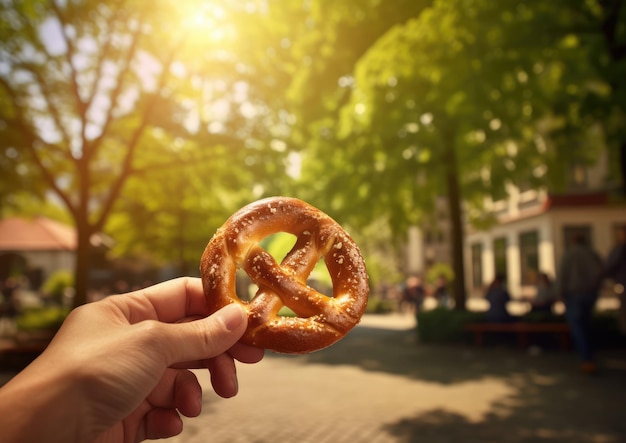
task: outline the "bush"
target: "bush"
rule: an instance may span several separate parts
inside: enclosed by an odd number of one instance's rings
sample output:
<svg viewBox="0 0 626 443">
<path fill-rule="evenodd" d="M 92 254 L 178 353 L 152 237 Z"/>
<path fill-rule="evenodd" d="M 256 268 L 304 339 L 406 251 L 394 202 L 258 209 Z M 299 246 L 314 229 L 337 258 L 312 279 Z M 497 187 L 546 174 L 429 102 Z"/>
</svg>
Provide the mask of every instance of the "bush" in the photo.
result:
<svg viewBox="0 0 626 443">
<path fill-rule="evenodd" d="M 395 311 L 396 305 L 393 301 L 376 297 L 371 297 L 368 301 L 366 308 L 366 313 L 373 314 L 386 314 Z"/>
<path fill-rule="evenodd" d="M 64 292 L 67 288 L 74 288 L 74 280 L 73 275 L 70 271 L 64 270 L 59 270 L 50 275 L 50 277 L 46 280 L 42 286 L 42 292 L 57 302 L 61 302 L 63 298 Z"/>
<path fill-rule="evenodd" d="M 444 308 L 438 308 L 428 311 L 422 311 L 418 313 L 417 318 L 418 325 L 417 329 L 420 341 L 428 343 L 445 343 L 460 342 L 464 340 L 465 336 L 464 326 L 469 323 L 484 321 L 486 315 L 482 312 L 477 312 L 456 310 L 452 310 Z"/>
<path fill-rule="evenodd" d="M 433 264 L 426 273 L 425 278 L 426 282 L 430 284 L 435 284 L 440 276 L 444 276 L 449 284 L 451 282 L 454 280 L 454 272 L 449 264 L 445 263 L 438 262 Z"/>
<path fill-rule="evenodd" d="M 530 312 L 521 317 L 521 321 L 528 323 L 561 323 L 566 322 L 565 316 L 563 315 L 554 314 L 550 312 Z"/>
<path fill-rule="evenodd" d="M 37 308 L 24 311 L 17 317 L 16 321 L 18 329 L 22 331 L 55 330 L 59 328 L 69 313 L 70 309 L 68 308 L 58 307 Z"/>
<path fill-rule="evenodd" d="M 418 325 L 417 330 L 420 341 L 426 343 L 456 343 L 463 342 L 468 338 L 464 326 L 469 323 L 486 322 L 485 312 L 458 311 L 439 308 L 429 311 L 422 311 L 417 316 Z M 595 312 L 592 318 L 592 338 L 596 347 L 601 348 L 613 348 L 626 346 L 626 336 L 620 333 L 618 316 L 615 312 Z M 546 313 L 530 313 L 520 318 L 520 321 L 529 323 L 548 322 L 566 322 L 565 316 Z"/>
</svg>

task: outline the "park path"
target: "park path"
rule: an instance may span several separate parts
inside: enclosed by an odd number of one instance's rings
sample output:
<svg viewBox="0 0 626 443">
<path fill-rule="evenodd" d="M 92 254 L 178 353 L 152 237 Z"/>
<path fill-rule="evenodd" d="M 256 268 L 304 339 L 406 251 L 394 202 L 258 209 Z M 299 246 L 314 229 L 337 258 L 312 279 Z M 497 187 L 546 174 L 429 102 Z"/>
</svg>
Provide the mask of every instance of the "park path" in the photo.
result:
<svg viewBox="0 0 626 443">
<path fill-rule="evenodd" d="M 232 399 L 222 399 L 211 393 L 208 375 L 203 371 L 197 374 L 205 390 L 203 412 L 200 417 L 186 420 L 184 433 L 170 441 L 177 443 L 228 442 L 272 443 L 367 442 L 379 443 L 414 442 L 546 442 L 615 443 L 626 442 L 626 421 L 623 408 L 626 397 L 626 350 L 600 351 L 601 375 L 590 377 L 579 374 L 575 353 L 552 351 L 528 353 L 511 347 L 476 349 L 470 345 L 440 346 L 420 344 L 416 338 L 414 321 L 410 315 L 393 314 L 388 316 L 368 316 L 344 339 L 330 348 L 305 356 L 286 356 L 268 353 L 263 361 L 255 365 L 239 365 L 240 394 Z"/>
</svg>

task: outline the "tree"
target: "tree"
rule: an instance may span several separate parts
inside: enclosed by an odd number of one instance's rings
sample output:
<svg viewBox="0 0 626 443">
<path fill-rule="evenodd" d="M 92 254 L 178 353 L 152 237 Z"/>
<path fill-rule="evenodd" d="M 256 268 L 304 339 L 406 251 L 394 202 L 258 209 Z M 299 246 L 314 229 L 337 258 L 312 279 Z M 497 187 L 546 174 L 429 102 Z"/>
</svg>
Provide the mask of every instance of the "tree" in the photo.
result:
<svg viewBox="0 0 626 443">
<path fill-rule="evenodd" d="M 114 203 L 131 172 L 134 158 L 144 133 L 159 123 L 153 112 L 158 107 L 168 105 L 164 90 L 174 58 L 175 46 L 165 47 L 160 59 L 146 50 L 146 39 L 152 32 L 147 12 L 133 9 L 128 2 L 28 2 L 2 3 L 3 38 L 2 63 L 6 70 L 0 78 L 0 84 L 14 106 L 2 115 L 4 122 L 19 132 L 14 148 L 27 154 L 47 185 L 65 205 L 71 214 L 77 230 L 77 242 L 75 278 L 77 304 L 85 303 L 88 284 L 90 237 L 102 229 Z M 141 64 L 152 64 L 155 73 L 146 73 Z M 97 174 L 101 168 L 107 168 L 107 174 Z"/>
<path fill-rule="evenodd" d="M 302 195 L 358 227 L 384 216 L 400 236 L 409 224 L 429 216 L 436 196 L 445 195 L 449 205 L 458 308 L 464 306 L 463 268 L 462 264 L 463 216 L 474 222 L 489 222 L 490 215 L 484 206 L 486 196 L 495 199 L 506 197 L 508 183 L 534 186 L 561 183 L 569 161 L 594 161 L 603 145 L 577 148 L 564 140 L 585 137 L 596 122 L 619 128 L 622 117 L 615 111 L 620 95 L 607 92 L 608 79 L 622 82 L 620 55 L 624 36 L 619 25 L 623 10 L 619 1 L 594 2 L 567 0 L 546 3 L 518 1 L 501 5 L 497 2 L 456 0 L 412 3 L 412 9 L 389 2 L 332 3 L 321 0 L 301 5 L 291 22 L 297 25 L 278 27 L 276 39 L 292 50 L 278 52 L 290 68 L 286 109 L 297 118 L 290 141 L 291 145 L 306 144 L 303 154 Z"/>
<path fill-rule="evenodd" d="M 246 157 L 251 154 L 243 147 L 232 149 L 237 143 L 229 140 L 229 146 L 218 143 L 218 137 L 213 137 L 207 148 L 201 150 L 211 161 L 198 161 L 199 142 L 194 139 L 184 139 L 171 140 L 166 133 L 151 139 L 152 148 L 148 156 L 138 155 L 135 171 L 118 200 L 107 225 L 107 231 L 116 241 L 115 254 L 121 256 L 148 256 L 158 263 L 176 264 L 180 275 L 189 275 L 197 272 L 199 259 L 207 243 L 217 228 L 234 212 L 242 206 L 259 197 L 261 184 L 268 181 L 259 178 L 273 173 L 266 170 L 281 164 L 274 151 L 267 152 L 263 163 L 257 155 L 252 160 L 261 164 L 259 169 L 246 165 Z M 170 151 L 169 146 L 177 146 L 176 152 Z M 158 150 L 158 161 L 154 158 Z M 256 187 L 249 184 L 256 183 Z"/>
<path fill-rule="evenodd" d="M 626 77 L 626 33 L 623 28 L 626 21 L 626 6 L 622 0 L 561 0 L 533 6 L 535 16 L 533 30 L 541 29 L 550 39 L 550 58 L 561 67 L 560 87 L 553 100 L 552 109 L 556 122 L 548 132 L 548 136 L 565 150 L 578 150 L 581 158 L 593 161 L 595 156 L 589 152 L 601 144 L 609 150 L 612 179 L 622 196 L 626 196 Z M 587 136 L 590 130 L 600 134 L 590 143 Z M 581 145 L 581 140 L 585 140 L 585 146 Z"/>
<path fill-rule="evenodd" d="M 297 128 L 308 135 L 309 149 L 304 151 L 305 159 L 303 180 L 312 199 L 314 193 L 325 193 L 325 209 L 358 227 L 384 216 L 397 234 L 406 232 L 408 226 L 419 221 L 432 207 L 437 196 L 446 195 L 453 227 L 452 238 L 458 308 L 464 307 L 461 198 L 482 203 L 483 194 L 490 192 L 502 195 L 503 183 L 512 173 L 502 166 L 519 164 L 519 174 L 525 174 L 539 155 L 520 140 L 512 144 L 514 134 L 520 139 L 528 136 L 524 131 L 531 119 L 523 114 L 517 103 L 522 103 L 531 86 L 516 79 L 530 61 L 510 51 L 481 61 L 484 53 L 500 43 L 503 26 L 493 19 L 489 24 L 492 33 L 482 37 L 484 22 L 467 16 L 475 11 L 459 2 L 434 2 L 432 7 L 414 6 L 415 17 L 406 20 L 406 13 L 376 23 L 381 12 L 392 5 L 374 2 L 379 8 L 370 15 L 332 9 L 313 8 L 312 13 L 325 14 L 326 21 L 316 16 L 322 29 L 335 26 L 335 33 L 316 33 L 304 43 L 291 42 L 305 53 L 314 51 L 308 41 L 317 41 L 316 49 L 330 44 L 337 49 L 328 56 L 326 71 L 315 72 L 315 66 L 296 71 L 292 89 L 295 112 L 305 121 Z M 373 21 L 378 32 L 369 33 L 357 48 L 351 48 L 352 40 L 342 41 L 337 35 L 352 35 L 346 29 L 366 29 Z M 303 88 L 297 79 L 308 76 L 310 84 L 318 84 L 317 79 L 329 76 L 320 84 L 329 86 L 328 90 Z M 306 96 L 320 95 L 317 115 L 308 108 Z M 345 63 L 333 63 L 346 54 L 355 67 Z M 506 100 L 500 100 L 504 86 L 509 88 Z"/>
<path fill-rule="evenodd" d="M 182 5 L 175 1 L 161 0 L 148 3 L 141 1 L 44 1 L 4 1 L 0 6 L 0 33 L 2 44 L 0 52 L 0 126 L 7 137 L 2 141 L 45 185 L 66 207 L 75 224 L 78 240 L 75 275 L 77 305 L 85 302 L 90 268 L 89 253 L 91 236 L 104 228 L 128 180 L 138 173 L 139 156 L 143 168 L 150 169 L 145 159 L 158 160 L 157 154 L 163 149 L 173 161 L 168 166 L 174 169 L 179 162 L 175 155 L 176 145 L 154 147 L 150 143 L 167 133 L 170 139 L 194 137 L 198 142 L 197 149 L 185 161 L 213 161 L 211 143 L 219 143 L 227 158 L 252 158 L 251 162 L 262 165 L 266 150 L 264 145 L 251 147 L 239 141 L 251 135 L 250 125 L 242 125 L 228 137 L 222 130 L 209 128 L 204 109 L 211 97 L 200 95 L 204 101 L 197 107 L 196 94 L 217 81 L 216 77 L 236 74 L 233 60 L 219 48 L 218 42 L 198 39 L 199 34 L 206 35 L 206 26 L 213 9 L 196 4 Z M 236 81 L 228 78 L 223 83 L 228 91 Z M 216 121 L 224 128 L 229 121 Z"/>
<path fill-rule="evenodd" d="M 532 57 L 507 44 L 504 24 L 492 16 L 501 10 L 459 2 L 436 2 L 405 23 L 396 24 L 369 47 L 358 60 L 353 75 L 344 73 L 343 92 L 348 98 L 339 102 L 340 118 L 323 117 L 310 126 L 313 137 L 311 157 L 324 158 L 325 162 L 313 161 L 305 163 L 304 182 L 329 196 L 327 205 L 360 226 L 381 216 L 386 217 L 397 233 L 405 232 L 409 224 L 418 222 L 441 194 L 447 197 L 449 217 L 452 221 L 453 262 L 456 279 L 457 306 L 463 309 L 465 297 L 463 263 L 462 201 L 480 203 L 485 195 L 503 196 L 506 181 L 521 176 L 528 177 L 540 154 L 532 143 L 532 113 L 525 113 L 523 104 L 528 103 L 528 93 L 541 91 L 539 75 L 532 78 Z"/>
</svg>

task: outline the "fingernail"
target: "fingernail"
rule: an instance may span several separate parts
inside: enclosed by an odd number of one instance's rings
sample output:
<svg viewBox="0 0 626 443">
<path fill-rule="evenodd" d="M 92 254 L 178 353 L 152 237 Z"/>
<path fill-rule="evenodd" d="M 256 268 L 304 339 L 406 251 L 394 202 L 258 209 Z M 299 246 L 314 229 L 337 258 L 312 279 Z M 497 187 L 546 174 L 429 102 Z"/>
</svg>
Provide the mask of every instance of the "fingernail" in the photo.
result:
<svg viewBox="0 0 626 443">
<path fill-rule="evenodd" d="M 233 375 L 232 373 L 232 379 L 231 381 L 233 385 L 233 396 L 237 394 L 238 392 L 239 387 L 238 384 L 238 378 L 235 372 Z"/>
<path fill-rule="evenodd" d="M 196 407 L 197 415 L 195 416 L 200 415 L 200 414 L 202 410 L 202 394 L 200 391 L 196 397 Z"/>
<path fill-rule="evenodd" d="M 221 309 L 220 314 L 223 320 L 226 327 L 229 331 L 232 331 L 240 328 L 241 325 L 245 322 L 247 318 L 244 309 L 240 306 L 236 304 L 230 304 L 225 307 Z"/>
</svg>

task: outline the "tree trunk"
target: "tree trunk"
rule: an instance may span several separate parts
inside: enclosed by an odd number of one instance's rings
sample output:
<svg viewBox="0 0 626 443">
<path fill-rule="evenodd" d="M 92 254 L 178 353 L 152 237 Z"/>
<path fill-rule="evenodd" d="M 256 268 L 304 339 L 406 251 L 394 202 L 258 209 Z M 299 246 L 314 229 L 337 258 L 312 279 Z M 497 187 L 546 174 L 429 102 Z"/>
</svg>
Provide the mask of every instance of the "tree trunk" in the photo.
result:
<svg viewBox="0 0 626 443">
<path fill-rule="evenodd" d="M 460 310 L 465 310 L 466 306 L 466 297 L 465 278 L 463 254 L 464 235 L 460 191 L 458 177 L 458 167 L 455 147 L 454 142 L 454 134 L 450 134 L 446 139 L 446 143 L 444 157 L 445 164 L 444 166 L 446 178 L 448 211 L 451 224 L 451 245 L 452 265 L 454 273 L 453 287 L 455 304 L 455 309 Z"/>
<path fill-rule="evenodd" d="M 90 223 L 89 214 L 90 193 L 91 179 L 89 166 L 90 162 L 90 158 L 85 152 L 82 157 L 77 163 L 77 171 L 80 185 L 78 206 L 74 214 L 77 239 L 76 259 L 74 280 L 75 290 L 73 305 L 74 308 L 87 303 L 87 294 L 89 283 L 89 275 L 91 268 L 91 247 L 90 240 L 93 229 Z"/>
<path fill-rule="evenodd" d="M 189 275 L 189 270 L 188 265 L 185 259 L 186 245 L 185 233 L 187 226 L 187 214 L 181 203 L 178 209 L 178 229 L 179 227 L 177 245 L 178 252 L 179 270 L 179 275 L 184 276 Z M 182 203 L 182 196 L 181 201 Z"/>
<path fill-rule="evenodd" d="M 622 195 L 626 196 L 626 140 L 623 140 L 619 148 L 619 157 L 620 173 L 622 180 Z"/>
<path fill-rule="evenodd" d="M 87 294 L 89 286 L 89 272 L 91 268 L 91 243 L 90 245 L 91 230 L 86 219 L 82 220 L 76 220 L 77 241 L 76 258 L 75 270 L 74 274 L 75 292 L 73 303 L 74 308 L 87 303 Z"/>
</svg>

